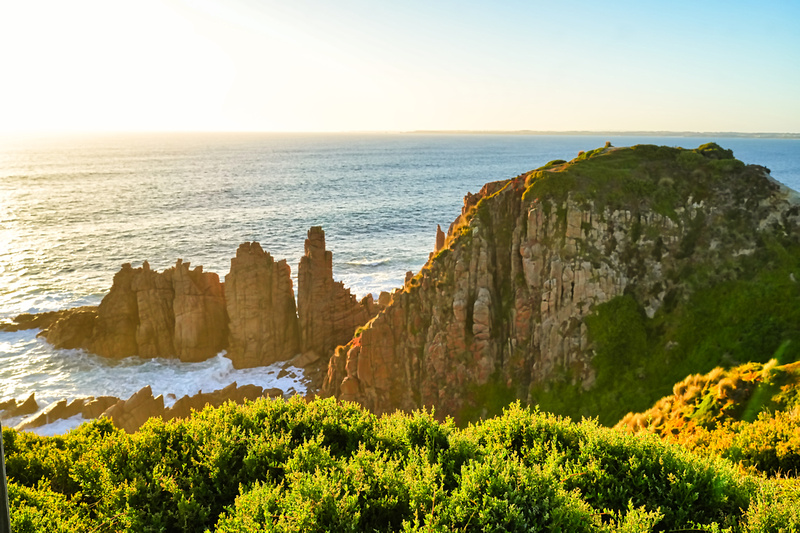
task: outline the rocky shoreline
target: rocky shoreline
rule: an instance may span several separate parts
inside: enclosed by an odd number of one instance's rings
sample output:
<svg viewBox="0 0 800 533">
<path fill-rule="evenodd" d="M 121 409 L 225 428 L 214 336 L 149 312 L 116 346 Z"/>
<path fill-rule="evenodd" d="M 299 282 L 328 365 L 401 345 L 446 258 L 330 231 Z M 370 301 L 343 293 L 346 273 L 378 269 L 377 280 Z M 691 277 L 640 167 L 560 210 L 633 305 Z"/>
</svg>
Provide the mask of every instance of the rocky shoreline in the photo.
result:
<svg viewBox="0 0 800 533">
<path fill-rule="evenodd" d="M 312 227 L 308 232 L 303 256 L 298 269 L 298 296 L 296 304 L 289 266 L 285 260 L 275 261 L 256 241 L 240 244 L 223 284 L 217 274 L 203 271 L 201 266 L 190 270 L 190 263 L 179 259 L 174 267 L 159 272 L 151 270 L 147 261 L 137 269 L 126 263 L 115 276 L 112 287 L 98 307 L 87 306 L 38 314 L 21 314 L 11 322 L 0 324 L 0 331 L 40 329 L 39 335 L 58 349 L 80 349 L 114 359 L 130 356 L 176 358 L 186 362 L 201 361 L 215 356 L 224 349 L 236 368 L 251 368 L 283 362 L 281 373 L 302 373 L 309 381 L 310 397 L 321 388 L 330 356 L 336 347 L 349 341 L 357 329 L 377 314 L 391 299 L 384 291 L 376 303 L 371 294 L 358 301 L 343 284 L 333 279 L 332 253 L 325 248 L 325 234 L 321 227 Z M 233 383 L 221 390 L 182 397 L 171 407 L 165 407 L 162 396 L 153 398 L 149 385 L 127 399 L 102 396 L 57 401 L 40 410 L 33 393 L 25 400 L 6 400 L 0 404 L 0 419 L 31 415 L 16 425 L 16 429 L 31 429 L 81 414 L 86 420 L 108 415 L 119 428 L 134 432 L 148 417 L 178 418 L 209 405 L 219 406 L 226 401 L 241 402 L 263 396 L 288 396 L 295 392 Z"/>
<path fill-rule="evenodd" d="M 41 335 L 57 347 L 82 348 L 111 358 L 132 355 L 199 360 L 223 348 L 238 369 L 294 359 L 314 366 L 311 393 L 356 402 L 377 414 L 435 406 L 437 416 L 463 422 L 493 415 L 514 400 L 572 416 L 601 416 L 615 423 L 631 407 L 628 396 L 645 405 L 657 400 L 676 381 L 707 366 L 726 364 L 730 350 L 739 350 L 752 360 L 766 359 L 795 334 L 794 324 L 779 327 L 768 309 L 752 320 L 737 300 L 768 289 L 777 297 L 798 290 L 792 257 L 800 256 L 800 207 L 795 193 L 775 184 L 766 168 L 737 161 L 732 152 L 710 143 L 693 150 L 643 145 L 627 148 L 602 147 L 567 161 L 558 160 L 515 178 L 486 184 L 478 194 L 467 194 L 461 214 L 445 232 L 437 228 L 434 252 L 418 274 L 408 273 L 403 289 L 358 301 L 343 284 L 332 279 L 332 259 L 320 227 L 310 228 L 298 270 L 298 296 L 295 302 L 289 265 L 275 260 L 256 243 L 241 244 L 225 281 L 181 261 L 163 273 L 124 265 L 99 307 L 68 310 L 61 315 L 23 316 L 16 322 L 44 326 Z M 723 300 L 714 288 L 726 283 L 741 292 L 725 304 L 726 312 L 755 332 L 769 331 L 754 351 L 747 345 L 715 346 L 697 357 L 694 322 L 712 313 L 698 311 Z M 777 281 L 756 279 L 755 274 L 770 271 Z"/>
<path fill-rule="evenodd" d="M 81 349 L 109 358 L 120 358 L 130 356 L 176 358 L 187 363 L 206 360 L 225 350 L 236 368 L 251 368 L 287 360 L 301 353 L 329 354 L 352 338 L 355 330 L 376 315 L 390 301 L 389 293 L 382 293 L 377 303 L 371 294 L 358 301 L 343 284 L 332 279 L 332 253 L 325 248 L 325 234 L 320 226 L 310 228 L 298 270 L 298 296 L 296 304 L 290 268 L 285 260 L 275 261 L 256 241 L 240 244 L 223 284 L 216 273 L 204 272 L 201 265 L 190 270 L 190 263 L 179 259 L 175 266 L 160 272 L 151 270 L 148 261 L 136 269 L 127 262 L 115 276 L 111 289 L 97 307 L 87 306 L 36 315 L 22 314 L 9 323 L 0 324 L 0 331 L 41 328 L 40 335 L 56 348 Z"/>
</svg>

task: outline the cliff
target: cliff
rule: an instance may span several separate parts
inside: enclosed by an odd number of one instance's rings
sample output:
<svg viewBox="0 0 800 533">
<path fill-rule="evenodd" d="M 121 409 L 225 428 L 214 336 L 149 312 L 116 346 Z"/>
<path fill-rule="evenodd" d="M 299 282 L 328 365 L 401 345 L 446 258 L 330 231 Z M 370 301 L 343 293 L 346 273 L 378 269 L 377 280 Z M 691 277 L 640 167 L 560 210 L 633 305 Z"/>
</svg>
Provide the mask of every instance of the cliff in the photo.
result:
<svg viewBox="0 0 800 533">
<path fill-rule="evenodd" d="M 710 143 L 695 150 L 651 146 L 607 147 L 582 154 L 570 162 L 556 161 L 515 178 L 487 184 L 477 195 L 467 195 L 461 216 L 452 224 L 443 243 L 437 236 L 437 252 L 372 321 L 331 359 L 322 394 L 355 401 L 378 413 L 435 406 L 437 416 L 451 415 L 462 421 L 492 414 L 514 399 L 572 416 L 599 416 L 603 423 L 613 423 L 631 409 L 645 409 L 691 372 L 707 372 L 716 365 L 768 359 L 785 339 L 800 339 L 800 316 L 793 310 L 800 293 L 793 270 L 800 265 L 795 194 L 770 179 L 767 168 L 740 163 L 729 151 Z M 800 343 L 794 343 L 787 355 L 797 358 Z"/>
</svg>

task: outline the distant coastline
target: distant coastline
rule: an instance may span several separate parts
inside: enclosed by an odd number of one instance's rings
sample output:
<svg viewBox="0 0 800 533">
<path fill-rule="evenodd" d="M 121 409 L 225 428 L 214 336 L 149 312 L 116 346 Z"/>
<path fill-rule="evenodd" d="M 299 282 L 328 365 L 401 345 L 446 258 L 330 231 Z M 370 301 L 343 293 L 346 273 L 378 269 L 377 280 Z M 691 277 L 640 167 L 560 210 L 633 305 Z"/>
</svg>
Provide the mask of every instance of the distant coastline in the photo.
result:
<svg viewBox="0 0 800 533">
<path fill-rule="evenodd" d="M 406 133 L 417 134 L 474 134 L 487 135 L 491 134 L 512 135 L 570 136 L 632 136 L 655 137 L 707 137 L 711 136 L 719 138 L 759 138 L 782 139 L 800 139 L 800 133 L 756 132 L 723 132 L 667 131 L 599 131 L 579 130 L 567 131 L 503 130 L 414 130 Z"/>
</svg>

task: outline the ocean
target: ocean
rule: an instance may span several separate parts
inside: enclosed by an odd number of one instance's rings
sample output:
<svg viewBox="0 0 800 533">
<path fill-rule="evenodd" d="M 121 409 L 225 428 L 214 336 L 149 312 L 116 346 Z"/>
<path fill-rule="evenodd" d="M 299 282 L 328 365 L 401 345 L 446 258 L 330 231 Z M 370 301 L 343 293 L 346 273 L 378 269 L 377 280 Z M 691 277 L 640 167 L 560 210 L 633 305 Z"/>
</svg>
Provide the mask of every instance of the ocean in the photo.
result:
<svg viewBox="0 0 800 533">
<path fill-rule="evenodd" d="M 309 226 L 320 225 L 326 232 L 327 248 L 333 252 L 334 276 L 360 297 L 400 286 L 407 271 L 417 272 L 433 249 L 437 223 L 445 230 L 460 212 L 464 194 L 478 191 L 485 182 L 513 177 L 555 159 L 572 159 L 579 151 L 593 149 L 610 140 L 615 147 L 644 143 L 693 148 L 710 140 L 733 150 L 738 159 L 770 168 L 775 179 L 800 191 L 800 140 L 759 138 L 454 134 L 197 134 L 130 134 L 0 138 L 0 321 L 24 312 L 38 312 L 99 303 L 123 262 L 139 266 L 146 259 L 158 271 L 173 265 L 178 258 L 225 277 L 240 242 L 257 241 L 277 259 L 287 259 L 295 276 Z M 164 394 L 168 405 L 181 395 L 218 389 L 234 381 L 304 393 L 305 379 L 277 378 L 278 366 L 236 371 L 223 355 L 202 363 L 181 363 L 174 360 L 130 358 L 115 362 L 76 350 L 55 350 L 36 336 L 37 331 L 0 332 L 0 397 L 26 398 L 33 391 L 41 408 L 63 398 L 110 395 L 126 398 L 147 384 L 156 395 Z M 59 433 L 81 422 L 77 419 L 39 429 L 42 434 Z"/>
</svg>

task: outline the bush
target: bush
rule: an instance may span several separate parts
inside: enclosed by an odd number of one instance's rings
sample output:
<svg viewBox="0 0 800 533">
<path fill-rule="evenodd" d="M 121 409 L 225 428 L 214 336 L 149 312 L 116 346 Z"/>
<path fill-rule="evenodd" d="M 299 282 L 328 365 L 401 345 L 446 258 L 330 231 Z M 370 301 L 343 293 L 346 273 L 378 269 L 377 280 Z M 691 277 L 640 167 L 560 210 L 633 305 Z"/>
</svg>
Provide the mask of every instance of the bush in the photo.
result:
<svg viewBox="0 0 800 533">
<path fill-rule="evenodd" d="M 795 493 L 796 485 L 774 485 L 742 475 L 727 462 L 694 454 L 674 445 L 605 428 L 592 421 L 576 422 L 513 405 L 500 416 L 463 429 L 436 420 L 433 412 L 398 413 L 378 418 L 354 405 L 328 400 L 261 400 L 241 406 L 230 405 L 204 411 L 184 421 L 150 421 L 132 436 L 116 430 L 105 419 L 90 423 L 60 438 L 46 438 L 8 431 L 10 470 L 27 484 L 12 480 L 9 488 L 16 531 L 447 531 L 658 530 L 686 528 L 768 527 L 782 519 L 795 520 L 791 505 L 771 504 Z"/>
</svg>

